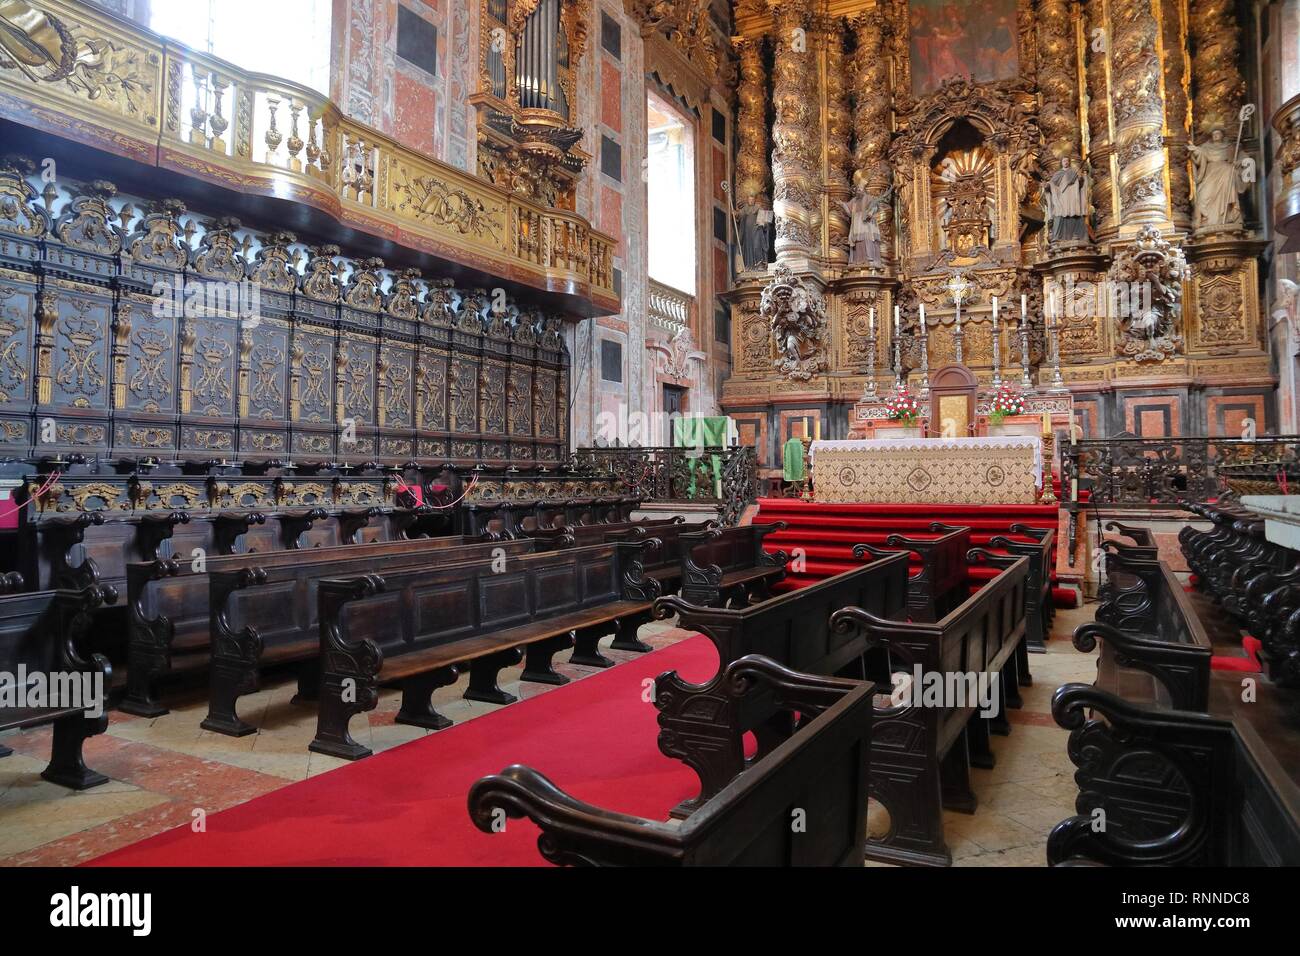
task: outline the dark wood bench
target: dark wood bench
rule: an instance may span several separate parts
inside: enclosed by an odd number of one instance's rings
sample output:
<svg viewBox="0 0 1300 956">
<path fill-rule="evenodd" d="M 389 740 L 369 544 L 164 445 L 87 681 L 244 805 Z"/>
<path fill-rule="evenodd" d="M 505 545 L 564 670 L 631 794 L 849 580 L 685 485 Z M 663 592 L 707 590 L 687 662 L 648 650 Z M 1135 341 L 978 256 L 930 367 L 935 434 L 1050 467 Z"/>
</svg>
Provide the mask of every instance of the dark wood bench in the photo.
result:
<svg viewBox="0 0 1300 956">
<path fill-rule="evenodd" d="M 489 560 L 440 567 L 324 580 L 319 585 L 320 702 L 317 733 L 310 750 L 354 760 L 371 753 L 349 735 L 349 718 L 376 707 L 379 686 L 394 685 L 403 689 L 397 722 L 441 730 L 451 723 L 431 707 L 430 696 L 435 689 L 454 682 L 462 665 L 470 665 L 470 683 L 465 698 L 503 704 L 516 699 L 496 685 L 499 670 L 528 656 L 523 679 L 556 684 L 567 682 L 550 664 L 553 654 L 576 645 L 572 662 L 612 664 L 595 649 L 599 638 L 614 631 L 621 639 L 615 646 L 633 646 L 638 625 L 649 620 L 657 585 L 639 572 L 644 542 L 612 542 L 595 546 L 513 556 L 505 571 Z"/>
<path fill-rule="evenodd" d="M 898 672 L 913 676 L 918 667 L 924 679 L 960 680 L 965 692 L 938 706 L 925 706 L 905 700 L 876 714 L 876 732 L 873 739 L 872 796 L 889 810 L 889 833 L 868 840 L 867 857 L 897 863 L 949 865 L 952 859 L 943 833 L 943 809 L 974 813 L 977 801 L 969 781 L 969 765 L 992 766 L 989 732 L 1010 732 L 1005 717 L 1008 693 L 1018 685 L 1016 648 L 1024 639 L 1028 558 L 1021 556 L 941 621 L 930 623 L 893 621 L 863 607 L 846 607 L 832 614 L 831 630 L 877 646 L 886 656 L 868 655 L 867 677 L 881 683 L 896 681 Z M 985 714 L 975 691 L 996 691 L 991 714 Z"/>
<path fill-rule="evenodd" d="M 1251 700 L 1244 702 L 1239 674 L 1213 673 L 1210 679 L 1207 710 L 1199 712 L 1144 706 L 1087 684 L 1065 684 L 1056 691 L 1051 708 L 1057 724 L 1071 731 L 1068 751 L 1079 770 L 1075 775 L 1080 791 L 1075 815 L 1056 824 L 1048 839 L 1047 858 L 1050 865 L 1177 866 L 1300 866 L 1300 736 L 1296 716 L 1300 711 L 1300 692 L 1260 681 Z"/>
<path fill-rule="evenodd" d="M 783 735 L 765 713 L 731 713 L 721 673 L 728 664 L 750 654 L 759 654 L 800 672 L 832 676 L 850 667 L 862 678 L 861 659 L 869 644 L 862 634 L 831 631 L 831 614 L 849 605 L 871 608 L 884 619 L 905 616 L 908 592 L 908 554 L 898 552 L 800 589 L 742 608 L 721 608 L 693 605 L 680 595 L 660 597 L 655 604 L 655 615 L 661 619 L 677 613 L 679 628 L 701 631 L 717 647 L 720 669 L 710 680 L 698 685 L 683 682 L 673 671 L 656 680 L 656 706 L 659 711 L 659 750 L 688 764 L 700 776 L 700 794 L 674 808 L 673 816 L 686 817 L 720 791 L 744 768 L 744 755 L 736 741 L 738 732 L 753 731 L 761 752 L 772 748 Z"/>
<path fill-rule="evenodd" d="M 226 575 L 225 581 L 255 583 L 258 575 L 273 575 L 262 584 L 282 579 L 281 570 L 316 568 L 323 577 L 342 563 L 354 568 L 359 560 L 369 567 L 371 562 L 382 559 L 399 566 L 431 562 L 433 554 L 468 546 L 481 547 L 484 543 L 467 541 L 461 535 L 379 542 L 300 551 L 288 550 L 209 557 L 200 566 L 186 556 L 127 565 L 129 619 L 128 670 L 127 692 L 120 706 L 125 712 L 151 717 L 168 713 L 156 696 L 157 684 L 170 675 L 204 670 L 209 665 L 212 647 L 211 575 Z M 303 639 L 308 653 L 314 646 L 314 593 L 305 593 L 300 609 L 307 622 Z M 278 594 L 267 603 L 265 620 L 252 619 L 248 622 L 265 625 L 285 614 L 284 597 Z M 528 542 L 488 544 L 485 548 L 501 547 L 512 553 L 531 548 Z M 245 569 L 252 569 L 250 576 L 240 576 Z"/>
<path fill-rule="evenodd" d="M 853 546 L 853 557 L 861 559 L 869 555 L 879 557 L 894 553 L 901 549 L 916 556 L 920 563 L 920 570 L 909 579 L 908 614 L 913 621 L 932 622 L 941 618 L 965 601 L 971 591 L 967 569 L 967 555 L 971 548 L 969 528 L 952 526 L 936 522 L 928 529 L 937 536 L 933 538 L 920 538 L 894 533 L 887 537 L 883 548 L 866 543 Z"/>
<path fill-rule="evenodd" d="M 322 579 L 406 571 L 418 576 L 455 563 L 485 561 L 498 571 L 506 560 L 532 553 L 533 544 L 526 540 L 467 543 L 434 538 L 405 542 L 399 550 L 382 545 L 356 546 L 336 555 L 318 551 L 300 554 L 297 564 L 281 557 L 266 566 L 246 557 L 209 570 L 209 603 L 211 627 L 211 647 L 209 713 L 202 723 L 202 728 L 236 736 L 252 733 L 257 729 L 239 719 L 236 708 L 238 698 L 259 689 L 261 672 L 267 667 L 292 663 L 297 665 L 298 694 L 294 702 L 315 700 L 319 689 L 318 588 Z"/>
<path fill-rule="evenodd" d="M 543 857 L 558 865 L 685 866 L 862 866 L 869 779 L 873 685 L 796 673 L 756 655 L 730 663 L 720 684 L 731 708 L 742 710 L 757 697 L 781 713 L 801 715 L 798 728 L 777 747 L 752 763 L 680 826 L 604 810 L 571 797 L 536 770 L 516 765 L 475 782 L 468 795 L 468 810 L 476 827 L 493 834 L 499 810 L 514 818 L 527 816 L 543 830 L 537 844 Z M 792 807 L 804 811 L 805 829 L 792 827 Z"/>
<path fill-rule="evenodd" d="M 680 595 L 689 603 L 702 606 L 742 605 L 770 597 L 770 585 L 783 579 L 788 558 L 784 551 L 765 553 L 762 544 L 764 536 L 786 529 L 785 521 L 771 524 L 709 529 L 681 535 L 683 553 L 681 560 Z"/>
<path fill-rule="evenodd" d="M 657 540 L 657 545 L 648 550 L 645 563 L 645 574 L 660 583 L 664 595 L 674 593 L 679 589 L 682 577 L 682 557 L 696 541 L 692 536 L 717 527 L 717 522 L 711 520 L 700 523 L 681 523 L 659 526 L 645 533 Z M 642 536 L 636 528 L 610 536 L 608 540 L 634 540 Z"/>
<path fill-rule="evenodd" d="M 1001 534 L 990 539 L 990 547 L 1004 553 L 982 548 L 971 549 L 967 556 L 972 565 L 983 563 L 1001 567 L 1007 567 L 1018 557 L 1028 557 L 1029 563 L 1026 596 L 1026 652 L 1044 653 L 1056 610 L 1052 594 L 1051 574 L 1055 551 L 1055 529 L 1037 529 L 1016 523 L 1010 529 L 1012 533 L 1032 538 L 1028 542 L 1015 540 Z M 1021 684 L 1028 684 L 1028 657 L 1022 657 Z"/>
<path fill-rule="evenodd" d="M 86 767 L 82 752 L 85 739 L 107 730 L 107 698 L 112 670 L 106 658 L 96 654 L 84 660 L 75 649 L 91 627 L 95 610 L 117 600 L 117 591 L 110 585 L 92 585 L 79 590 L 50 590 L 8 594 L 0 598 L 0 670 L 16 681 L 20 668 L 28 675 L 44 674 L 47 690 L 57 685 L 69 688 L 70 681 L 80 681 L 79 700 L 58 706 L 0 706 L 0 731 L 53 724 L 52 759 L 40 776 L 49 781 L 78 791 L 105 783 L 109 778 Z M 0 744 L 0 757 L 9 756 L 12 750 Z M 102 695 L 97 701 L 85 699 L 85 692 Z"/>
<path fill-rule="evenodd" d="M 1163 561 L 1140 561 L 1111 554 L 1106 558 L 1108 579 L 1093 621 L 1077 627 L 1072 638 L 1075 648 L 1090 653 L 1101 639 L 1097 687 L 1135 703 L 1185 710 L 1205 710 L 1213 650 L 1211 639 L 1177 578 Z"/>
</svg>

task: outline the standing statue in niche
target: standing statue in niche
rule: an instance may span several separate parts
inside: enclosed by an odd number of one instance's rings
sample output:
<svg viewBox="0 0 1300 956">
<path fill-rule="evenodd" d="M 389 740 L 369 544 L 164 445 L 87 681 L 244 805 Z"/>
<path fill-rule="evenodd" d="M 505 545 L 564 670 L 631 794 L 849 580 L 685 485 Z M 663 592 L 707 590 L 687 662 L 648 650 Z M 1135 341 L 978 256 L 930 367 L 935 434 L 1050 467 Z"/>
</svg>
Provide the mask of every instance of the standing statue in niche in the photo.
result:
<svg viewBox="0 0 1300 956">
<path fill-rule="evenodd" d="M 766 264 L 771 240 L 771 226 L 774 217 L 772 211 L 759 204 L 756 198 L 751 197 L 738 211 L 740 220 L 741 250 L 744 270 L 762 269 Z"/>
<path fill-rule="evenodd" d="M 1050 244 L 1067 243 L 1085 243 L 1089 240 L 1087 220 L 1089 209 L 1088 186 L 1086 177 L 1077 169 L 1071 157 L 1061 157 L 1058 169 L 1054 171 L 1042 191 L 1044 209 L 1049 231 L 1048 236 Z"/>
<path fill-rule="evenodd" d="M 1248 187 L 1234 163 L 1235 146 L 1228 143 L 1222 128 L 1212 130 L 1210 141 L 1199 145 L 1191 144 L 1188 148 L 1193 160 L 1193 174 L 1195 186 L 1194 227 L 1196 231 L 1232 230 L 1241 228 L 1244 222 L 1239 195 Z"/>
<path fill-rule="evenodd" d="M 881 210 L 887 206 L 892 192 L 892 187 L 879 197 L 867 192 L 865 184 L 859 185 L 852 201 L 839 203 L 851 217 L 849 236 L 849 263 L 853 265 L 868 264 L 879 268 L 883 263 L 881 248 L 882 238 L 878 220 Z"/>
</svg>

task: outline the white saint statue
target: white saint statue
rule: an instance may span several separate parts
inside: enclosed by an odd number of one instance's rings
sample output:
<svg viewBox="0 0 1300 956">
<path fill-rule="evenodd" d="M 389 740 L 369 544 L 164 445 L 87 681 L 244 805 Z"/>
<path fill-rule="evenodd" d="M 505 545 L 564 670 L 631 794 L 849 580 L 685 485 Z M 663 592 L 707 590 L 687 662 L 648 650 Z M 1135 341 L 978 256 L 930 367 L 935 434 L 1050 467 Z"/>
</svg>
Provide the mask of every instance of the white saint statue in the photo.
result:
<svg viewBox="0 0 1300 956">
<path fill-rule="evenodd" d="M 1227 142 L 1222 127 L 1212 131 L 1210 141 L 1201 145 L 1191 144 L 1188 148 L 1192 156 L 1195 187 L 1194 230 L 1235 229 L 1244 224 L 1239 195 L 1247 188 L 1233 162 L 1234 146 Z"/>
</svg>

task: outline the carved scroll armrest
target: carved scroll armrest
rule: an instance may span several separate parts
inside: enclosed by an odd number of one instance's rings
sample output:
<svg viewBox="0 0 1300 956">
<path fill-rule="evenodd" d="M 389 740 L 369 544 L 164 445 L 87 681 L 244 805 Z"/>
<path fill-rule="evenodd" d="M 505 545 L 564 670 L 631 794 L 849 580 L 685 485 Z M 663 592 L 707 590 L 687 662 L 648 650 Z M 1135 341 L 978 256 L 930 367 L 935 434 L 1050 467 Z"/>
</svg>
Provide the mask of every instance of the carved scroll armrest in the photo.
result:
<svg viewBox="0 0 1300 956">
<path fill-rule="evenodd" d="M 348 641 L 343 633 L 341 616 L 344 605 L 386 591 L 386 582 L 379 574 L 367 574 L 347 579 L 323 579 L 318 586 L 318 613 L 323 670 L 333 674 L 371 680 L 378 674 L 383 662 L 382 651 L 375 642 L 367 638 L 356 642 Z M 364 689 L 358 686 L 359 703 L 366 704 L 368 700 L 360 699 Z"/>
<path fill-rule="evenodd" d="M 137 534 L 139 545 L 139 552 L 143 560 L 148 561 L 158 558 L 158 549 L 162 541 L 172 537 L 176 524 L 188 524 L 191 519 L 190 513 L 183 511 L 174 511 L 167 513 L 147 513 L 140 516 Z"/>
<path fill-rule="evenodd" d="M 538 845 L 541 856 L 557 865 L 648 865 L 680 862 L 685 853 L 685 844 L 679 828 L 655 821 L 603 809 L 579 800 L 567 794 L 543 775 L 524 765 L 511 765 L 500 773 L 482 778 L 473 784 L 468 796 L 468 810 L 474 825 L 485 833 L 496 833 L 497 811 L 503 811 L 510 819 L 528 817 L 542 830 Z"/>
<path fill-rule="evenodd" d="M 765 656 L 751 653 L 733 662 L 725 669 L 722 685 L 729 696 L 738 701 L 757 691 L 771 691 L 778 709 L 806 714 L 818 714 L 837 703 L 841 698 L 862 685 L 857 681 L 804 673 L 790 669 Z"/>
<path fill-rule="evenodd" d="M 119 596 L 117 589 L 110 585 L 95 584 L 76 590 L 59 590 L 54 598 L 59 628 L 57 646 L 55 650 L 55 669 L 69 672 L 102 673 L 105 691 L 110 686 L 112 670 L 107 658 L 99 654 L 93 654 L 87 659 L 81 656 L 78 647 L 94 624 L 94 612 L 105 605 L 115 604 Z"/>
<path fill-rule="evenodd" d="M 934 550 L 937 543 L 937 539 L 916 539 L 897 533 L 891 533 L 886 539 L 886 545 L 915 553 L 920 558 L 924 559 L 925 555 Z"/>
<path fill-rule="evenodd" d="M 374 507 L 363 507 L 342 509 L 337 516 L 340 532 L 340 541 L 344 544 L 351 543 L 359 531 L 370 523 L 372 518 L 381 513 L 381 509 Z"/>
<path fill-rule="evenodd" d="M 986 564 L 999 568 L 1009 568 L 1019 560 L 1018 556 L 1011 554 L 999 554 L 984 548 L 975 547 L 968 550 L 965 556 L 968 564 L 975 565 Z M 995 539 L 990 543 L 997 543 Z"/>
<path fill-rule="evenodd" d="M 784 549 L 769 553 L 763 549 L 763 541 L 768 535 L 785 530 L 789 525 L 784 521 L 779 521 L 766 525 L 751 525 L 752 530 L 754 547 L 754 567 L 771 566 L 777 566 L 784 567 L 789 559 Z"/>
<path fill-rule="evenodd" d="M 928 530 L 933 533 L 940 533 L 944 534 L 966 530 L 970 530 L 968 527 L 951 525 L 937 521 L 933 521 L 929 526 Z"/>
<path fill-rule="evenodd" d="M 1034 538 L 1040 541 L 1044 540 L 1048 535 L 1052 534 L 1055 529 L 1044 529 L 1031 527 L 1022 523 L 1013 523 L 1009 528 L 1010 533 L 1023 535 Z"/>
<path fill-rule="evenodd" d="M 1166 834 L 1138 842 L 1113 836 L 1114 827 L 1096 828 L 1092 817 L 1081 814 L 1059 822 L 1049 836 L 1047 851 L 1049 864 L 1089 861 L 1113 865 L 1177 865 L 1204 861 L 1211 848 L 1216 793 L 1228 785 L 1233 746 L 1231 725 L 1227 720 L 1200 713 L 1147 707 L 1131 703 L 1087 684 L 1069 683 L 1058 688 L 1052 699 L 1052 714 L 1058 725 L 1071 731 L 1070 752 L 1078 767 L 1084 766 L 1074 754 L 1084 748 L 1106 747 L 1137 753 L 1155 753 L 1169 762 L 1186 783 L 1189 802 L 1188 814 Z M 1105 720 L 1089 719 L 1089 714 L 1100 714 Z"/>
<path fill-rule="evenodd" d="M 217 555 L 234 555 L 237 538 L 246 533 L 251 524 L 264 525 L 267 519 L 266 514 L 256 511 L 248 512 L 222 512 L 213 517 L 214 539 Z"/>
<path fill-rule="evenodd" d="M 1113 520 L 1106 523 L 1103 530 L 1116 532 L 1131 539 L 1136 546 L 1154 548 L 1155 542 L 1150 529 L 1130 526 L 1118 521 Z"/>
<path fill-rule="evenodd" d="M 677 594 L 658 596 L 654 601 L 651 614 L 655 620 L 664 620 L 676 615 L 684 620 L 689 616 L 702 613 L 712 613 L 718 610 L 700 606 L 692 603 Z"/>
<path fill-rule="evenodd" d="M 329 516 L 327 511 L 317 506 L 303 511 L 291 512 L 284 512 L 277 515 L 281 523 L 283 544 L 287 550 L 299 550 L 299 540 L 302 534 L 310 531 L 315 521 L 324 519 Z"/>
<path fill-rule="evenodd" d="M 259 631 L 253 624 L 235 631 L 231 621 L 230 599 L 234 592 L 266 583 L 268 575 L 263 567 L 249 566 L 230 572 L 210 572 L 209 577 L 209 610 L 213 642 L 214 656 L 228 656 L 248 660 L 255 660 L 260 657 L 263 646 Z"/>
<path fill-rule="evenodd" d="M 156 617 L 150 617 L 144 607 L 148 586 L 152 582 L 177 575 L 180 570 L 180 562 L 174 558 L 156 559 L 147 563 L 131 563 L 127 565 L 126 572 L 128 596 L 128 612 L 131 624 L 133 642 L 147 635 L 148 643 L 160 646 L 169 646 L 174 633 L 172 622 L 164 615 L 160 614 Z"/>
<path fill-rule="evenodd" d="M 57 566 L 53 572 L 53 586 L 79 589 L 95 585 L 100 581 L 99 565 L 88 555 L 80 565 L 72 565 L 68 559 L 68 553 L 73 546 L 82 542 L 87 527 L 105 525 L 106 519 L 101 512 L 82 512 L 74 515 L 42 516 L 39 523 L 40 533 L 50 539 L 57 552 Z"/>
<path fill-rule="evenodd" d="M 25 582 L 21 573 L 17 572 L 8 572 L 10 573 L 0 574 L 0 595 L 5 595 L 19 593 L 25 590 Z"/>
<path fill-rule="evenodd" d="M 644 572 L 646 555 L 662 550 L 662 542 L 657 538 L 645 538 L 640 540 L 616 542 L 622 571 L 621 581 L 624 598 L 628 600 L 653 601 L 662 595 L 662 585 L 658 580 L 645 577 Z"/>
<path fill-rule="evenodd" d="M 855 559 L 862 560 L 870 556 L 871 560 L 875 560 L 901 553 L 895 549 L 883 548 L 866 543 L 860 543 L 853 546 L 852 552 Z"/>
</svg>

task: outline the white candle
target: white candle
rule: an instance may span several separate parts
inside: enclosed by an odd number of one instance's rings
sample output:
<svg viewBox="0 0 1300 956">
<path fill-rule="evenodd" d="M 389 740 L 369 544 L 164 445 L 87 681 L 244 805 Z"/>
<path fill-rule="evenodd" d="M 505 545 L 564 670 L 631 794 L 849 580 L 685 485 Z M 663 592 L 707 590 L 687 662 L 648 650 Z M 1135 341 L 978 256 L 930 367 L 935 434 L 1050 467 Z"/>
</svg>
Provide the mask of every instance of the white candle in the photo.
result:
<svg viewBox="0 0 1300 956">
<path fill-rule="evenodd" d="M 925 308 L 923 303 L 920 303 L 919 310 L 921 333 L 925 334 Z"/>
<path fill-rule="evenodd" d="M 998 328 L 999 305 L 997 296 L 992 296 L 992 325 L 995 332 Z"/>
<path fill-rule="evenodd" d="M 876 315 L 874 307 L 872 307 L 869 312 L 869 325 L 871 334 L 874 336 L 875 332 L 875 321 Z"/>
<path fill-rule="evenodd" d="M 900 327 L 900 307 L 897 305 L 894 306 L 894 328 L 895 336 L 899 335 Z"/>
<path fill-rule="evenodd" d="M 1021 306 L 1020 311 L 1022 322 L 1027 314 L 1027 295 L 1022 294 L 1021 299 Z"/>
</svg>

